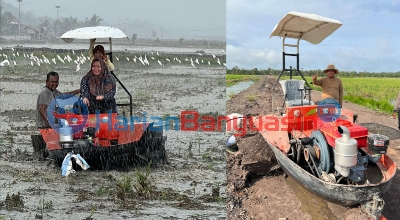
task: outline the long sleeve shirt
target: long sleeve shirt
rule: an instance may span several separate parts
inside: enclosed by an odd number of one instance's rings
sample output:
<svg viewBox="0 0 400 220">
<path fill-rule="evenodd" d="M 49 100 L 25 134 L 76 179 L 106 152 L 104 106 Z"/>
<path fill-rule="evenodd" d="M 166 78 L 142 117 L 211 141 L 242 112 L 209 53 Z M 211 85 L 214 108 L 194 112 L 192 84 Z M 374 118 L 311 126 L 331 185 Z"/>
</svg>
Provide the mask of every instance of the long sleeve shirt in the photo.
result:
<svg viewBox="0 0 400 220">
<path fill-rule="evenodd" d="M 81 81 L 81 87 L 80 85 L 81 90 L 81 94 L 83 98 L 90 98 L 90 88 L 89 83 L 88 76 L 84 76 Z M 107 101 L 114 99 L 114 97 L 116 93 L 116 85 L 114 82 L 113 85 L 112 89 L 107 92 L 104 94 L 91 94 L 94 96 L 102 95 L 104 96 L 104 100 Z"/>
<path fill-rule="evenodd" d="M 95 42 L 93 41 L 91 41 L 89 48 L 90 60 L 92 61 L 94 59 L 94 55 L 93 51 Z M 113 71 L 114 70 L 114 66 L 109 59 L 103 61 L 105 62 L 105 63 L 109 70 L 109 71 Z"/>
</svg>

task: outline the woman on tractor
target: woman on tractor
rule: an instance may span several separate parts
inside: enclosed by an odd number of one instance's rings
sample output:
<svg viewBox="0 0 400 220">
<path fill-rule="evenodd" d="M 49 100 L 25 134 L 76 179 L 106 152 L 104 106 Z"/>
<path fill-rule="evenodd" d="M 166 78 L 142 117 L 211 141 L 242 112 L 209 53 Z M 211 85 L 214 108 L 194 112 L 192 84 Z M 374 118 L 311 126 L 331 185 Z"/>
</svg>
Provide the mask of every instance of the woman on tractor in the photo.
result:
<svg viewBox="0 0 400 220">
<path fill-rule="evenodd" d="M 98 110 L 102 113 L 106 113 L 111 110 L 112 113 L 117 113 L 116 101 L 114 97 L 116 92 L 116 80 L 110 73 L 103 60 L 95 57 L 91 64 L 91 70 L 82 78 L 81 83 L 81 94 L 83 98 L 83 102 L 88 106 L 89 114 L 95 114 L 96 110 Z"/>
</svg>

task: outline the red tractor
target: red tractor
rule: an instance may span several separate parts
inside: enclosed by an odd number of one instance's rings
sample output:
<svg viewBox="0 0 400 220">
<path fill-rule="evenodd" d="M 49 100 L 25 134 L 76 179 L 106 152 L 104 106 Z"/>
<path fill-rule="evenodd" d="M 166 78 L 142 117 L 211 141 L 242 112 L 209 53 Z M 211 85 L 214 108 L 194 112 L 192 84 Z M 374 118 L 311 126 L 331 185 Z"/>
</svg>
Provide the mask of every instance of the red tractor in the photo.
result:
<svg viewBox="0 0 400 220">
<path fill-rule="evenodd" d="M 47 154 L 59 166 L 73 155 L 80 155 L 74 158 L 81 158 L 85 163 L 90 165 L 90 169 L 105 169 L 124 168 L 139 164 L 155 163 L 164 161 L 165 157 L 165 144 L 166 138 L 163 134 L 163 128 L 162 124 L 148 121 L 144 115 L 141 119 L 132 115 L 132 97 L 130 93 L 116 75 L 111 71 L 112 74 L 120 85 L 130 97 L 129 104 L 123 103 L 117 103 L 117 106 L 129 106 L 130 114 L 130 118 L 115 113 L 101 114 L 90 114 L 81 111 L 84 104 L 77 96 L 62 97 L 58 97 L 52 102 L 57 103 L 56 107 L 50 104 L 49 109 L 50 113 L 48 119 L 59 125 L 46 129 L 40 129 L 41 136 L 32 136 L 32 140 L 35 151 Z M 107 38 L 109 42 L 98 42 L 102 44 L 109 44 L 110 48 L 107 54 L 112 63 L 112 38 L 126 38 L 126 36 L 119 28 L 97 26 L 82 28 L 66 32 L 61 38 L 67 42 L 71 42 L 75 39 L 101 39 Z M 68 99 L 72 99 L 72 101 L 66 102 L 73 105 L 58 106 L 59 104 Z M 62 108 L 62 112 L 57 110 Z"/>
<path fill-rule="evenodd" d="M 388 190 L 396 171 L 396 165 L 386 153 L 389 142 L 389 138 L 383 135 L 369 134 L 368 129 L 355 123 L 353 113 L 344 109 L 332 100 L 324 100 L 316 104 L 311 101 L 310 86 L 305 79 L 299 68 L 299 40 L 305 40 L 314 44 L 318 44 L 342 25 L 339 21 L 317 15 L 294 12 L 290 12 L 276 25 L 271 35 L 283 37 L 283 69 L 273 87 L 280 81 L 284 96 L 284 103 L 278 109 L 278 113 L 253 118 L 253 122 L 275 154 L 278 162 L 284 171 L 309 190 L 332 202 L 347 206 L 361 204 L 365 211 L 374 219 L 385 219 L 381 214 L 384 204 L 381 195 Z M 285 56 L 296 56 L 298 65 L 294 69 L 285 67 Z M 284 51 L 285 46 L 291 46 L 297 48 L 297 53 L 291 54 Z M 285 38 L 293 38 L 298 40 L 296 45 L 285 44 Z M 289 71 L 290 80 L 279 80 L 284 71 Z M 298 73 L 303 80 L 292 79 L 292 72 Z M 276 100 L 276 94 L 272 94 L 272 107 Z"/>
</svg>

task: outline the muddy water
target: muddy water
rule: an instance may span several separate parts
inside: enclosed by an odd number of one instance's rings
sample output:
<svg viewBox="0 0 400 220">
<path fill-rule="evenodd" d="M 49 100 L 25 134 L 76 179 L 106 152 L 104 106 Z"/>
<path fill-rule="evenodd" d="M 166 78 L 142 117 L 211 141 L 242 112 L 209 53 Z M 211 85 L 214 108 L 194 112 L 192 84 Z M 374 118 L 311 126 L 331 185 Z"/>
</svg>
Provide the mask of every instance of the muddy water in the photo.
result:
<svg viewBox="0 0 400 220">
<path fill-rule="evenodd" d="M 236 94 L 250 87 L 250 86 L 255 83 L 252 81 L 247 81 L 243 82 L 240 82 L 232 86 L 226 88 L 227 100 L 228 100 L 231 98 L 228 96 Z"/>
<path fill-rule="evenodd" d="M 300 209 L 312 216 L 312 219 L 324 219 L 335 220 L 337 219 L 332 211 L 329 207 L 327 201 L 315 195 L 296 182 L 293 178 L 289 177 L 286 180 L 287 185 L 291 188 L 301 203 L 301 205 Z"/>
<path fill-rule="evenodd" d="M 65 219 L 72 217 L 83 219 L 93 214 L 93 219 L 133 219 L 161 219 L 165 218 L 184 219 L 225 219 L 225 186 L 226 182 L 225 167 L 225 148 L 217 143 L 224 139 L 224 132 L 190 132 L 170 129 L 164 133 L 168 136 L 166 147 L 169 163 L 152 168 L 150 175 L 152 183 L 157 190 L 167 190 L 188 198 L 190 202 L 184 202 L 178 198 L 138 200 L 133 197 L 128 198 L 128 202 L 121 201 L 116 195 L 117 183 L 125 178 L 135 179 L 135 170 L 122 172 L 112 171 L 80 171 L 67 177 L 62 177 L 60 168 L 53 165 L 50 160 L 39 160 L 34 156 L 29 136 L 36 133 L 34 116 L 37 94 L 44 85 L 45 76 L 30 70 L 28 74 L 1 75 L 0 137 L 0 173 L 1 177 L 0 182 L 0 217 L 19 219 L 34 219 L 38 214 L 48 218 Z M 216 116 L 225 114 L 225 68 L 218 66 L 192 68 L 188 65 L 161 67 L 138 68 L 120 64 L 115 72 L 132 94 L 134 106 L 134 115 L 143 115 L 144 111 L 149 116 L 179 116 L 182 110 L 193 110 L 202 115 Z M 77 89 L 85 71 L 76 72 L 73 67 L 56 68 L 60 75 L 60 85 L 58 89 L 63 92 Z M 3 205 L 7 194 L 21 195 L 24 207 L 6 210 Z M 129 99 L 119 85 L 116 96 L 117 102 L 126 103 Z M 218 189 L 220 199 L 216 201 L 206 201 L 203 196 L 211 195 L 213 189 Z M 129 112 L 128 108 L 120 111 Z"/>
</svg>

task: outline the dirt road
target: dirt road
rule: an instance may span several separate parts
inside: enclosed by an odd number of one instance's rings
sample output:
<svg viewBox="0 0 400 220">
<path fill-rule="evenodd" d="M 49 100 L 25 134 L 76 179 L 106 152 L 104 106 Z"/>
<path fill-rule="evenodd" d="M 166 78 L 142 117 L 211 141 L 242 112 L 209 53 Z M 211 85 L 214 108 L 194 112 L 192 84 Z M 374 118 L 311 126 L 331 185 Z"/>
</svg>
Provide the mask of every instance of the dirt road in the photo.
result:
<svg viewBox="0 0 400 220">
<path fill-rule="evenodd" d="M 227 214 L 228 219 L 302 219 L 368 219 L 367 215 L 358 207 L 345 207 L 328 202 L 310 193 L 292 179 L 287 177 L 278 167 L 272 153 L 261 136 L 251 134 L 238 141 L 239 152 L 232 154 L 227 154 Z M 276 78 L 266 77 L 254 83 L 251 87 L 232 97 L 227 103 L 227 114 L 236 113 L 247 115 L 260 115 L 271 113 L 271 90 Z M 400 165 L 400 152 L 395 147 L 400 145 L 400 132 L 397 128 L 397 120 L 393 119 L 389 115 L 373 111 L 358 105 L 345 102 L 342 107 L 360 115 L 356 122 L 368 128 L 369 132 L 382 134 L 391 138 L 388 154 L 396 163 Z M 397 219 L 400 213 L 397 207 L 400 207 L 400 174 L 398 169 L 390 189 L 383 196 L 385 203 L 383 214 L 387 219 Z M 320 101 L 321 93 L 312 91 L 312 101 Z M 248 165 L 258 161 L 262 165 L 258 167 L 252 167 Z M 280 86 L 277 87 L 275 93 L 281 92 Z"/>
</svg>

